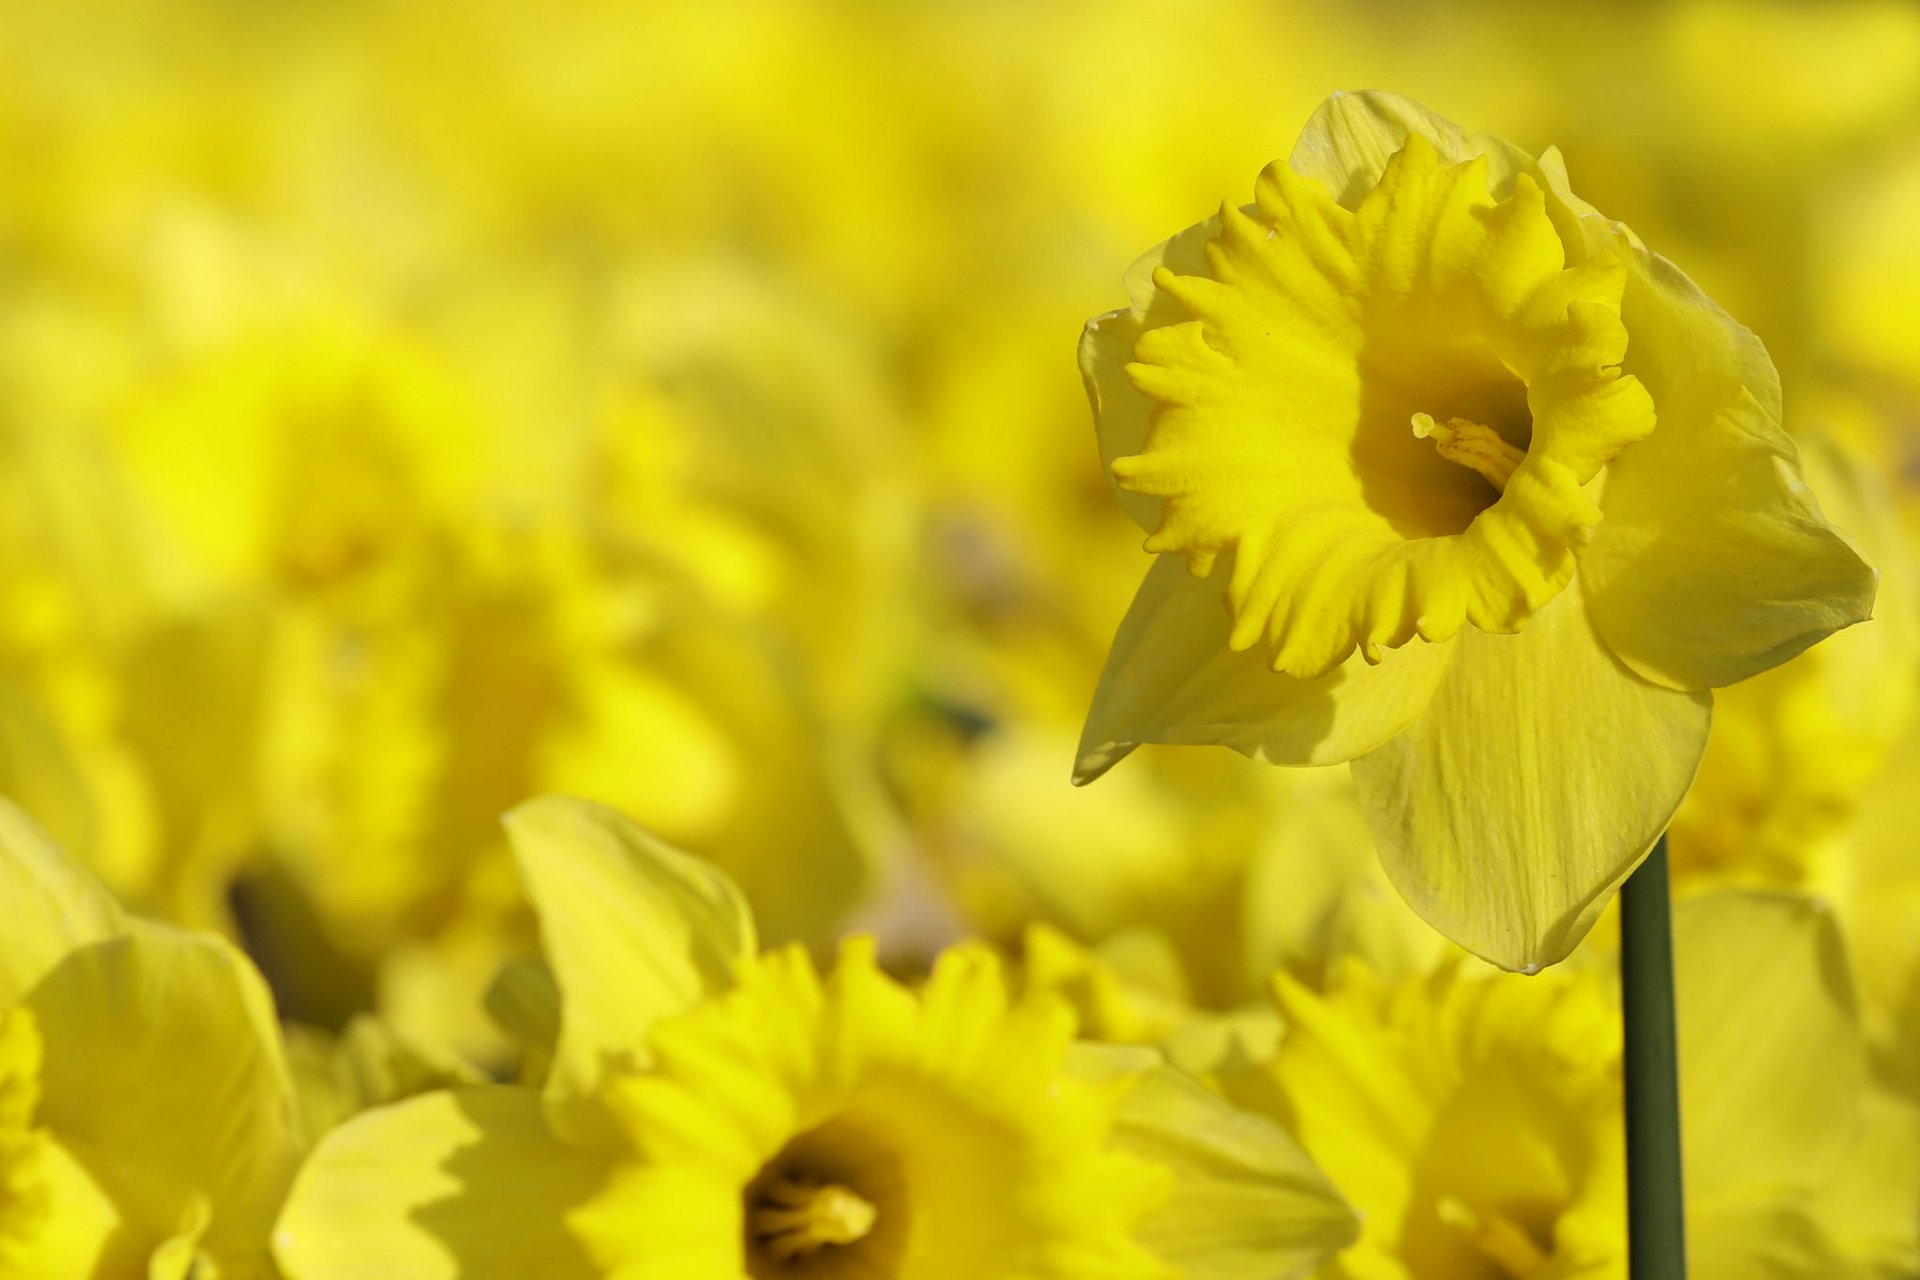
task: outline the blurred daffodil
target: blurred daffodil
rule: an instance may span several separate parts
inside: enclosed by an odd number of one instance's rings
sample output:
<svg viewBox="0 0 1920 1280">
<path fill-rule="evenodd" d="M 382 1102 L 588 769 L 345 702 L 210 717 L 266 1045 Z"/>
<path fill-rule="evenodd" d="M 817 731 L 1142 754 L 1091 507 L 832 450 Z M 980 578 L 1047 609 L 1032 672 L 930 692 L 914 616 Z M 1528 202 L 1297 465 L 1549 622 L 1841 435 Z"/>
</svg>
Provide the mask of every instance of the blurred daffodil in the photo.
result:
<svg viewBox="0 0 1920 1280">
<path fill-rule="evenodd" d="M 1526 981 L 1454 961 L 1424 976 L 1386 983 L 1354 964 L 1328 994 L 1318 996 L 1283 978 L 1277 986 L 1286 1034 L 1265 1075 L 1229 1087 L 1268 1104 L 1324 1166 L 1363 1216 L 1363 1238 L 1337 1260 L 1329 1274 L 1353 1280 L 1626 1276 L 1618 1013 L 1601 970 L 1578 964 Z M 1889 1274 L 1911 1257 L 1917 1228 L 1902 1196 L 1916 1186 L 1920 1154 L 1896 1142 L 1880 1142 L 1868 1125 L 1899 1114 L 1867 1090 L 1864 1047 L 1834 920 L 1805 899 L 1779 894 L 1727 893 L 1682 904 L 1676 922 L 1691 1274 L 1718 1280 L 1779 1275 L 1862 1276 Z M 1849 1206 L 1831 1193 L 1839 1183 L 1891 1189 Z"/>
<path fill-rule="evenodd" d="M 328 1137 L 302 1174 L 277 1233 L 277 1256 L 293 1280 L 356 1275 L 479 1276 L 768 1277 L 797 1270 L 815 1276 L 1255 1276 L 1308 1270 L 1351 1235 L 1346 1210 L 1274 1127 L 1233 1109 L 1147 1053 L 1077 1045 L 1067 1006 L 1044 996 L 1013 997 L 999 962 L 975 946 L 948 951 L 919 991 L 881 974 L 867 944 L 850 942 L 825 976 L 797 949 L 756 954 L 755 927 L 736 888 L 713 868 L 662 845 L 605 808 L 549 799 L 516 810 L 508 824 L 527 890 L 539 912 L 559 1015 L 548 1022 L 552 1066 L 543 1095 L 504 1087 L 446 1091 L 368 1113 Z"/>
<path fill-rule="evenodd" d="M 1665 826 L 1692 779 L 1707 739 L 1712 689 L 1761 672 L 1870 613 L 1874 573 L 1819 513 L 1781 426 L 1778 380 L 1763 348 L 1673 267 L 1571 193 L 1558 152 L 1533 157 L 1494 137 L 1467 134 L 1404 98 L 1365 93 L 1328 99 L 1287 162 L 1268 166 L 1247 209 L 1231 207 L 1147 254 L 1128 277 L 1133 306 L 1090 323 L 1081 352 L 1104 455 L 1156 561 L 1121 627 L 1084 730 L 1078 777 L 1094 778 L 1143 741 L 1221 743 L 1281 764 L 1351 761 L 1386 873 L 1416 910 L 1455 942 L 1507 968 L 1534 970 L 1565 957 Z"/>
<path fill-rule="evenodd" d="M 27 1280 L 88 1276 L 100 1280 L 268 1280 L 268 1235 L 301 1153 L 291 1084 L 268 991 L 246 959 L 222 941 L 124 917 L 107 891 L 8 804 L 0 803 L 0 893 L 9 913 L 7 944 L 0 952 L 0 1270 Z"/>
<path fill-rule="evenodd" d="M 1832 520 L 1855 537 L 1881 571 L 1873 625 L 1850 629 L 1750 681 L 1716 694 L 1714 731 L 1699 774 L 1673 821 L 1670 845 L 1676 888 L 1683 893 L 1732 883 L 1842 895 L 1849 875 L 1847 834 L 1896 750 L 1912 730 L 1920 697 L 1920 581 L 1890 488 L 1857 448 L 1827 434 L 1803 431 L 1798 438 L 1802 461 Z"/>
</svg>

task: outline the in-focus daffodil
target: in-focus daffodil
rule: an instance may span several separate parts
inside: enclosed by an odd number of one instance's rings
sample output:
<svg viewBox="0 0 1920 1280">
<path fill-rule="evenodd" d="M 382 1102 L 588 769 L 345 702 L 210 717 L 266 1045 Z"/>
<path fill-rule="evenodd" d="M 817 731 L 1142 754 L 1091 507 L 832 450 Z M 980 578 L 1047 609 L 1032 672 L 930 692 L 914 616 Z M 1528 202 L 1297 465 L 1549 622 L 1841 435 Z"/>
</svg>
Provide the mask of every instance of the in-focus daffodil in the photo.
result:
<svg viewBox="0 0 1920 1280">
<path fill-rule="evenodd" d="M 1231 1093 L 1265 1103 L 1323 1164 L 1363 1217 L 1362 1238 L 1329 1272 L 1346 1280 L 1543 1280 L 1547 1277 L 1626 1277 L 1620 1019 L 1603 969 L 1578 963 L 1526 981 L 1455 958 L 1426 975 L 1392 983 L 1351 964 L 1331 991 L 1317 995 L 1284 978 L 1276 985 L 1287 1033 L 1268 1068 L 1228 1082 Z M 1870 1126 L 1904 1113 L 1867 1090 L 1865 1048 L 1832 915 L 1800 896 L 1749 892 L 1707 896 L 1680 905 L 1675 920 L 1691 1273 L 1716 1280 L 1768 1276 L 1892 1275 L 1912 1254 L 1917 1225 L 1900 1197 L 1916 1186 L 1920 1153 L 1876 1138 Z M 1848 1205 L 1832 1193 L 1841 1184 L 1892 1189 Z"/>
<path fill-rule="evenodd" d="M 1632 234 L 1572 195 L 1557 151 L 1534 156 L 1387 94 L 1333 96 L 1310 121 L 1290 160 L 1265 169 L 1251 206 L 1223 211 L 1148 253 L 1128 276 L 1132 307 L 1089 323 L 1081 353 L 1104 455 L 1156 561 L 1121 627 L 1086 725 L 1077 776 L 1095 777 L 1142 742 L 1222 743 L 1281 764 L 1350 761 L 1388 875 L 1419 913 L 1459 944 L 1507 968 L 1532 970 L 1564 958 L 1662 831 L 1691 781 L 1707 739 L 1712 689 L 1767 669 L 1870 613 L 1874 573 L 1819 513 L 1781 426 L 1779 383 L 1763 346 Z"/>
<path fill-rule="evenodd" d="M 301 1154 L 291 1083 L 268 991 L 245 957 L 220 940 L 126 918 L 103 887 L 53 845 L 11 805 L 0 801 L 0 897 L 9 912 L 6 945 L 0 949 L 0 1273 L 23 1280 L 269 1280 L 268 1235 Z"/>
<path fill-rule="evenodd" d="M 992 953 L 968 945 L 946 952 L 918 991 L 882 974 L 868 945 L 850 942 L 825 976 L 797 949 L 756 954 L 753 924 L 735 887 L 712 867 L 663 846 L 611 811 L 570 800 L 541 800 L 511 814 L 508 831 L 542 926 L 559 1014 L 549 1021 L 551 1066 L 544 1092 L 485 1087 L 437 1093 L 364 1114 L 325 1139 L 299 1179 L 276 1235 L 280 1265 L 293 1280 L 349 1276 L 608 1276 L 689 1280 L 984 1277 L 1251 1277 L 1305 1273 L 1352 1236 L 1348 1212 L 1276 1126 L 1233 1108 L 1145 1051 L 1076 1044 L 1068 1006 L 1039 993 L 1016 997 Z"/>
</svg>

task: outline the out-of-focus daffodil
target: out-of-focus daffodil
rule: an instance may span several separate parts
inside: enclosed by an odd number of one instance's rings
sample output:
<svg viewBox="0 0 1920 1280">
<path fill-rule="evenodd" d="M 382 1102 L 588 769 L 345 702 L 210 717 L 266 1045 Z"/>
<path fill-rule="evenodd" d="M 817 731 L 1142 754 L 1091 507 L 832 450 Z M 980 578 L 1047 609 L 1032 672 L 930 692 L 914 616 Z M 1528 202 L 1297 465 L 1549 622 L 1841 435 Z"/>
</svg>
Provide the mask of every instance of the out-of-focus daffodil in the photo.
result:
<svg viewBox="0 0 1920 1280">
<path fill-rule="evenodd" d="M 1830 435 L 1805 433 L 1799 441 L 1803 464 L 1833 522 L 1856 539 L 1881 571 L 1873 625 L 1849 629 L 1763 675 L 1716 694 L 1714 732 L 1698 776 L 1673 821 L 1670 849 L 1677 889 L 1683 893 L 1717 885 L 1742 884 L 1833 894 L 1846 876 L 1844 838 L 1865 794 L 1877 783 L 1896 748 L 1912 729 L 1920 693 L 1920 582 L 1893 496 L 1858 448 Z"/>
<path fill-rule="evenodd" d="M 1920 814 L 1920 734 L 1911 734 L 1894 754 L 1884 774 L 1860 798 L 1852 824 L 1826 847 L 1816 886 L 1832 900 L 1841 919 L 1860 987 L 1862 1014 L 1880 1076 L 1920 1105 L 1920 928 L 1920 868 L 1914 857 L 1914 829 Z"/>
<path fill-rule="evenodd" d="M 1565 957 L 1671 818 L 1705 749 L 1712 688 L 1757 674 L 1870 612 L 1874 573 L 1813 503 L 1779 422 L 1779 382 L 1762 346 L 1631 234 L 1572 196 L 1557 152 L 1535 158 L 1493 137 L 1467 134 L 1403 98 L 1336 95 L 1314 116 L 1289 163 L 1269 166 L 1247 211 L 1231 207 L 1146 255 L 1130 276 L 1133 307 L 1090 323 L 1081 352 L 1102 441 L 1125 503 L 1160 555 L 1122 626 L 1087 723 L 1078 775 L 1095 777 L 1141 742 L 1220 742 L 1283 764 L 1350 760 L 1388 874 L 1418 912 L 1460 944 L 1506 967 L 1532 970 Z"/>
<path fill-rule="evenodd" d="M 1066 1005 L 1041 995 L 1012 998 L 999 964 L 977 947 L 948 951 L 918 992 L 882 975 L 865 945 L 850 944 L 827 976 L 794 949 L 756 955 L 754 926 L 736 889 L 715 869 L 661 845 L 607 809 L 552 799 L 525 806 L 508 819 L 516 854 L 540 919 L 560 1005 L 545 1096 L 514 1089 L 454 1090 L 371 1112 L 335 1130 L 304 1170 L 277 1232 L 277 1256 L 293 1280 L 361 1274 L 372 1265 L 398 1276 L 510 1275 L 530 1265 L 549 1275 L 767 1276 L 795 1264 L 826 1276 L 1239 1276 L 1310 1267 L 1349 1236 L 1347 1213 L 1274 1129 L 1233 1109 L 1146 1054 L 1076 1045 Z"/>
<path fill-rule="evenodd" d="M 267 1237 L 301 1154 L 292 1088 L 269 995 L 250 963 L 224 941 L 126 918 L 102 886 L 55 847 L 11 805 L 0 803 L 0 896 L 7 904 L 9 925 L 0 974 L 0 1268 L 28 1280 L 89 1276 L 101 1280 L 187 1280 L 200 1275 L 266 1280 L 273 1275 Z"/>
<path fill-rule="evenodd" d="M 1277 988 L 1287 1032 L 1266 1076 L 1229 1085 L 1251 1099 L 1271 1088 L 1271 1105 L 1361 1211 L 1363 1238 L 1335 1262 L 1331 1274 L 1356 1280 L 1626 1276 L 1618 1014 L 1601 971 L 1577 964 L 1529 981 L 1449 963 L 1427 976 L 1385 983 L 1354 964 L 1327 995 L 1314 995 L 1283 978 Z M 1920 1173 L 1920 1154 L 1874 1136 L 1884 1103 L 1866 1090 L 1866 1059 L 1838 935 L 1829 916 L 1799 897 L 1730 893 L 1686 902 L 1676 917 L 1691 1273 L 1716 1280 L 1773 1275 L 1861 1276 L 1896 1273 L 1920 1233 L 1902 1196 Z M 1884 1180 L 1892 1193 L 1844 1206 L 1830 1192 L 1842 1178 L 1857 1186 Z"/>
</svg>

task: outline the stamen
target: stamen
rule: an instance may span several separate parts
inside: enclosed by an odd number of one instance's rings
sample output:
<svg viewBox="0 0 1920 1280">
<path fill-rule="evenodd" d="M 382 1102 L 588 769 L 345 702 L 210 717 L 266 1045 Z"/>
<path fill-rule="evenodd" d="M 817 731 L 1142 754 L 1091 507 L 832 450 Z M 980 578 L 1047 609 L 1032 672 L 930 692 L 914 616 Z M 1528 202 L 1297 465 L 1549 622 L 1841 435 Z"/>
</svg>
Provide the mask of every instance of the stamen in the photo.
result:
<svg viewBox="0 0 1920 1280">
<path fill-rule="evenodd" d="M 766 1186 L 761 1202 L 750 1212 L 749 1230 L 774 1260 L 783 1263 L 812 1253 L 829 1245 L 850 1245 L 869 1235 L 878 1216 L 875 1206 L 843 1185 L 809 1183 L 784 1175 Z"/>
<path fill-rule="evenodd" d="M 1415 437 L 1432 440 L 1441 457 L 1474 470 L 1503 493 L 1509 480 L 1525 457 L 1525 453 L 1507 442 L 1490 427 L 1463 418 L 1451 418 L 1441 424 L 1430 415 L 1422 412 L 1413 414 L 1412 427 Z"/>
<path fill-rule="evenodd" d="M 1529 1234 L 1510 1219 L 1499 1213 L 1479 1214 L 1454 1197 L 1444 1197 L 1436 1204 L 1438 1216 L 1443 1223 L 1463 1232 L 1480 1252 L 1514 1280 L 1532 1280 L 1544 1274 L 1551 1258 Z"/>
</svg>

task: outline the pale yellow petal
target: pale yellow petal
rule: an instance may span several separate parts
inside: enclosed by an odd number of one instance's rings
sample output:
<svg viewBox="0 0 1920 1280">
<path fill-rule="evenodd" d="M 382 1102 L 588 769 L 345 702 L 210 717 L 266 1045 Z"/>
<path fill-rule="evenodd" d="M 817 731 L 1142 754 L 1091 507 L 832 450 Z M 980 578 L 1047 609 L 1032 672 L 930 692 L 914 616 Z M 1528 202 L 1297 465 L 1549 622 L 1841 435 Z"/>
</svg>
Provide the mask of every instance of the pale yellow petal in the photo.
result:
<svg viewBox="0 0 1920 1280">
<path fill-rule="evenodd" d="M 44 1134 L 34 1157 L 33 1192 L 44 1196 L 47 1212 L 28 1230 L 0 1238 L 0 1273 L 12 1280 L 72 1280 L 74 1276 L 101 1277 L 136 1274 L 151 1243 L 136 1229 L 130 1229 L 101 1187 L 59 1142 Z"/>
<path fill-rule="evenodd" d="M 0 948 L 0 1010 L 16 1002 L 73 948 L 119 934 L 123 927 L 122 912 L 104 886 L 88 871 L 53 844 L 42 830 L 10 801 L 0 800 L 0 903 L 6 904 L 5 946 Z"/>
<path fill-rule="evenodd" d="M 599 1157 L 564 1144 L 546 1127 L 540 1095 L 528 1090 L 488 1087 L 435 1093 L 363 1114 L 337 1129 L 320 1144 L 300 1173 L 274 1234 L 274 1254 L 289 1280 L 568 1280 L 597 1274 L 565 1226 L 565 1214 L 587 1200 L 606 1175 Z"/>
<path fill-rule="evenodd" d="M 1450 646 L 1417 641 L 1383 654 L 1383 662 L 1370 666 L 1358 654 L 1326 675 L 1305 681 L 1271 670 L 1263 651 L 1234 652 L 1227 643 L 1233 621 L 1224 602 L 1226 569 L 1217 566 L 1213 578 L 1194 578 L 1182 556 L 1157 557 L 1117 634 L 1083 731 L 1074 781 L 1091 781 L 1143 743 L 1220 744 L 1276 764 L 1307 765 L 1338 763 L 1377 747 L 1416 718 L 1446 669 Z"/>
<path fill-rule="evenodd" d="M 569 1115 L 590 1104 L 606 1072 L 637 1069 L 647 1061 L 646 1037 L 655 1020 L 680 1012 L 732 985 L 735 965 L 756 952 L 753 921 L 735 885 L 714 866 L 664 845 L 623 815 L 605 807 L 563 797 L 548 797 L 524 804 L 507 816 L 506 827 L 525 888 L 540 920 L 543 945 L 563 1000 L 559 1040 L 548 1092 L 563 1107 L 557 1118 L 572 1131 Z"/>
<path fill-rule="evenodd" d="M 1581 555 L 1578 577 L 1601 635 L 1638 673 L 1676 688 L 1694 689 L 1732 684 L 1785 661 L 1826 635 L 1871 616 L 1876 575 L 1850 539 L 1829 524 L 1802 475 L 1796 447 L 1781 425 L 1779 381 L 1764 347 L 1671 264 L 1651 253 L 1620 247 L 1630 267 L 1621 312 L 1632 338 L 1622 368 L 1640 379 L 1654 398 L 1658 423 L 1652 435 L 1621 454 L 1609 467 L 1601 501 L 1604 517 Z"/>
<path fill-rule="evenodd" d="M 1867 1054 L 1841 940 L 1830 912 L 1812 899 L 1786 893 L 1728 892 L 1681 902 L 1674 911 L 1675 963 L 1687 1182 L 1690 1198 L 1703 1208 L 1724 1200 L 1757 1202 L 1775 1197 L 1781 1187 L 1811 1187 L 1823 1182 L 1852 1133 L 1864 1094 Z"/>
<path fill-rule="evenodd" d="M 26 998 L 44 1037 L 43 1095 L 38 1119 L 87 1170 L 129 1221 L 163 1239 L 176 1234 L 196 1199 L 204 1199 L 213 1212 L 201 1246 L 224 1265 L 250 1265 L 264 1257 L 270 1227 L 300 1156 L 292 1087 L 269 992 L 247 958 L 220 939 L 135 922 L 126 934 L 75 950 Z"/>
<path fill-rule="evenodd" d="M 1379 91 L 1335 92 L 1321 103 L 1301 133 L 1287 163 L 1296 173 L 1324 182 L 1344 207 L 1356 208 L 1365 193 L 1378 183 L 1390 160 L 1414 135 L 1426 139 L 1443 160 L 1453 164 L 1483 155 L 1488 161 L 1488 184 L 1495 194 L 1505 194 L 1518 172 L 1539 173 L 1534 160 L 1512 144 L 1489 134 L 1470 134 L 1408 97 Z"/>
<path fill-rule="evenodd" d="M 1357 1219 L 1320 1170 L 1287 1133 L 1266 1118 L 1237 1108 L 1175 1068 L 1157 1066 L 1140 1074 L 1119 1105 L 1112 1141 L 1116 1148 L 1152 1161 L 1173 1174 L 1171 1197 L 1140 1224 L 1140 1239 L 1195 1280 L 1271 1280 L 1312 1274 L 1358 1237 Z"/>
<path fill-rule="evenodd" d="M 1504 968 L 1531 971 L 1564 958 L 1584 935 L 1613 892 L 1663 831 L 1696 772 L 1709 733 L 1710 697 L 1651 685 L 1623 667 L 1597 638 L 1575 592 L 1554 599 L 1516 636 L 1466 632 L 1456 641 L 1454 659 L 1425 714 L 1402 734 L 1354 763 L 1354 775 L 1387 875 L 1421 917 L 1461 946 Z"/>
</svg>

